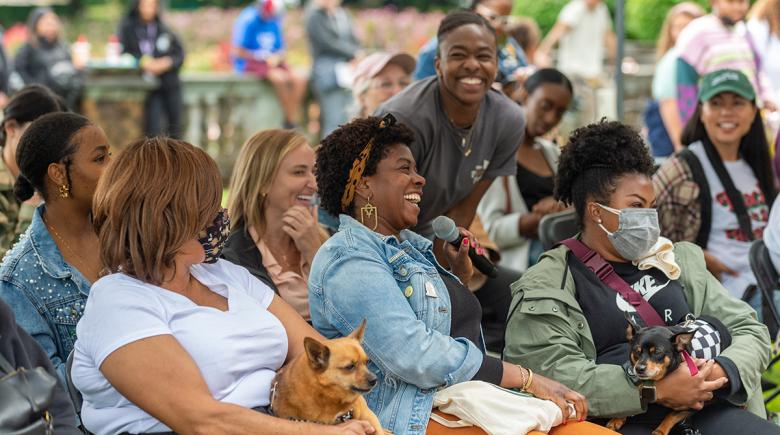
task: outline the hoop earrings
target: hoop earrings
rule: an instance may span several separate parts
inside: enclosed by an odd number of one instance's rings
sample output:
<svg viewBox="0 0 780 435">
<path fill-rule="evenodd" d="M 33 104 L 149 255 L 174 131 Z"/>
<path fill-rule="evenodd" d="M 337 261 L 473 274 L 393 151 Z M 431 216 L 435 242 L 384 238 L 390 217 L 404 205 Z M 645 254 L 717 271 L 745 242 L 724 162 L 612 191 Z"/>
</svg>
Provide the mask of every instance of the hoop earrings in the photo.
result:
<svg viewBox="0 0 780 435">
<path fill-rule="evenodd" d="M 70 187 L 65 184 L 64 184 L 59 187 L 59 194 L 60 198 L 69 198 L 70 196 Z"/>
<path fill-rule="evenodd" d="M 377 209 L 374 205 L 370 203 L 371 194 L 369 193 L 367 200 L 365 205 L 360 208 L 360 220 L 362 224 L 368 227 L 373 231 L 378 227 L 378 222 Z M 367 219 L 373 219 L 373 226 L 369 226 L 365 221 Z"/>
</svg>

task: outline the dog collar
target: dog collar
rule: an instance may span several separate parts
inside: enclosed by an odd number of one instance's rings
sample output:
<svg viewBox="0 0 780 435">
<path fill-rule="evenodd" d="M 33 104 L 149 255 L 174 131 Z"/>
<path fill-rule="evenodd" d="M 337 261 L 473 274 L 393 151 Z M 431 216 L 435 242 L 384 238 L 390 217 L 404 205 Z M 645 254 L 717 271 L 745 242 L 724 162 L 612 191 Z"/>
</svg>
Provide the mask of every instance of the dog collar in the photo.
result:
<svg viewBox="0 0 780 435">
<path fill-rule="evenodd" d="M 337 416 L 333 422 L 328 422 L 312 421 L 290 417 L 288 420 L 302 422 L 316 423 L 320 424 L 331 425 L 344 423 L 353 419 L 354 417 L 354 409 L 351 409 L 346 412 Z M 278 382 L 274 381 L 271 387 L 271 395 L 270 404 L 268 408 L 269 414 L 273 416 L 277 416 L 273 409 L 273 405 L 276 397 L 277 387 Z"/>
<path fill-rule="evenodd" d="M 313 423 L 327 425 L 335 425 L 347 422 L 354 418 L 354 411 L 355 410 L 351 409 L 346 412 L 337 416 L 333 422 L 327 422 L 311 420 L 300 419 L 292 417 L 289 417 L 288 420 L 293 421 L 300 422 Z M 269 414 L 272 416 L 278 417 L 273 410 L 273 408 L 269 407 Z"/>
<path fill-rule="evenodd" d="M 696 376 L 698 373 L 698 369 L 693 359 L 690 355 L 687 350 L 683 349 L 681 353 L 688 367 L 691 374 L 691 376 Z"/>
</svg>

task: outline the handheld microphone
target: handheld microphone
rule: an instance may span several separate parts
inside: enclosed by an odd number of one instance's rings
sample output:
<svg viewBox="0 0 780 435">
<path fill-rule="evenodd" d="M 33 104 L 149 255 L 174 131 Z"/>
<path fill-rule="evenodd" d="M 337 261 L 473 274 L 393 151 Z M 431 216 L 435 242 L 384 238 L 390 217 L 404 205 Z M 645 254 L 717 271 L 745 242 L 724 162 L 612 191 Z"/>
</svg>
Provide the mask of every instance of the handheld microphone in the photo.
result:
<svg viewBox="0 0 780 435">
<path fill-rule="evenodd" d="M 434 232 L 437 238 L 444 240 L 457 248 L 462 244 L 463 237 L 458 230 L 454 221 L 446 216 L 439 216 L 433 220 L 432 224 Z M 491 278 L 497 277 L 497 268 L 489 259 L 482 255 L 477 254 L 476 250 L 470 245 L 468 255 L 472 262 L 473 266 L 485 275 Z"/>
</svg>

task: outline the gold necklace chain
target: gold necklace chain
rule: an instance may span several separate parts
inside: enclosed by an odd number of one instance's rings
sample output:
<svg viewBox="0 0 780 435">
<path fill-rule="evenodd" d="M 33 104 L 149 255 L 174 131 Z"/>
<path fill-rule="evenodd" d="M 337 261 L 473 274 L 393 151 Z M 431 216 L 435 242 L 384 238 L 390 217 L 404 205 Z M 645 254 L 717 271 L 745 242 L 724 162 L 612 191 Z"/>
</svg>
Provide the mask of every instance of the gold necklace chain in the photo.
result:
<svg viewBox="0 0 780 435">
<path fill-rule="evenodd" d="M 459 135 L 458 128 L 452 118 L 449 119 L 451 123 L 456 130 L 456 134 L 461 137 L 461 145 L 464 156 L 468 157 L 472 151 L 472 137 L 473 133 L 476 128 L 479 119 L 479 115 L 481 110 L 481 105 L 475 117 L 474 121 L 470 127 L 469 126 L 468 132 L 465 136 Z"/>
<path fill-rule="evenodd" d="M 80 255 L 73 249 L 70 246 L 64 238 L 57 232 L 55 228 L 44 219 L 44 222 L 47 228 L 54 234 L 55 238 L 61 242 L 61 243 L 70 254 L 78 260 L 87 272 L 91 273 L 94 271 L 92 267 L 90 267 L 88 262 Z"/>
</svg>

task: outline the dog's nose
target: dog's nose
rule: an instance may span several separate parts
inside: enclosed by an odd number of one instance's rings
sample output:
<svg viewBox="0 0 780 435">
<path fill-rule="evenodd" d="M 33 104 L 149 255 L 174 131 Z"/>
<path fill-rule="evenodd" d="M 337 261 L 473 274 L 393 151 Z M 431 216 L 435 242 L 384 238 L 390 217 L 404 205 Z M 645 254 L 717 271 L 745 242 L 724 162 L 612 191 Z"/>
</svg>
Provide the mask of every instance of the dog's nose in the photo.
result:
<svg viewBox="0 0 780 435">
<path fill-rule="evenodd" d="M 368 384 L 372 387 L 376 385 L 377 384 L 377 380 L 376 376 L 371 373 L 371 375 L 367 380 Z"/>
<path fill-rule="evenodd" d="M 647 368 L 647 365 L 644 363 L 640 363 L 635 366 L 635 371 L 637 375 L 643 375 Z"/>
</svg>

